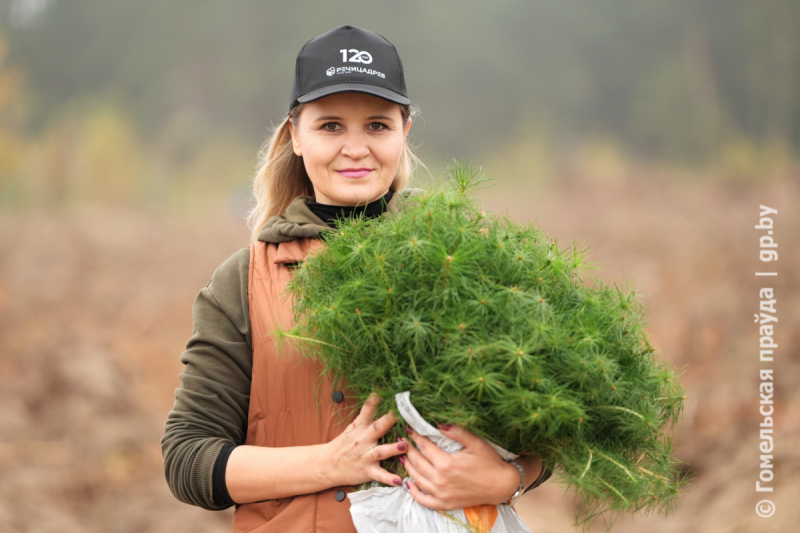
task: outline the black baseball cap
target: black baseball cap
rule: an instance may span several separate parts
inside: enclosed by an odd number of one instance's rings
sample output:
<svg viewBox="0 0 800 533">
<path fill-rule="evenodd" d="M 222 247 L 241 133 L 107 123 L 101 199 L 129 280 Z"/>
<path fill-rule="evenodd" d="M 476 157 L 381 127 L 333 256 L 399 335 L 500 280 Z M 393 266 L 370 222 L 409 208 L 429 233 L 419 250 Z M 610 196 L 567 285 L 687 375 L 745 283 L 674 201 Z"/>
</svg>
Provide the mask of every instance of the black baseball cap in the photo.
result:
<svg viewBox="0 0 800 533">
<path fill-rule="evenodd" d="M 402 63 L 394 45 L 382 36 L 370 31 L 350 25 L 343 25 L 308 41 L 301 49 L 296 60 L 295 75 L 289 108 L 289 112 L 299 103 L 306 103 L 328 95 L 350 91 L 368 93 L 402 105 L 410 104 L 406 88 Z"/>
</svg>

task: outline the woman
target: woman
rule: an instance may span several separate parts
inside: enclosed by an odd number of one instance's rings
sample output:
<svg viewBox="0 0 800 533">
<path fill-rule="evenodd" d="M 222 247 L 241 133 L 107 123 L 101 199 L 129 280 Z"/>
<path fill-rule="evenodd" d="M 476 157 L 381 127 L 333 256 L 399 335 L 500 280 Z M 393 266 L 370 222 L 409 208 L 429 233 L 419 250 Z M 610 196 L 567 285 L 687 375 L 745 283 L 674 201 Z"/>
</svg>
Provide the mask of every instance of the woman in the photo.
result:
<svg viewBox="0 0 800 533">
<path fill-rule="evenodd" d="M 346 390 L 332 390 L 327 378 L 317 391 L 319 365 L 286 348 L 278 354 L 270 332 L 277 325 L 290 325 L 292 301 L 280 297 L 294 266 L 324 244 L 319 234 L 333 230 L 335 218 L 358 213 L 370 217 L 401 209 L 404 200 L 421 190 L 406 188 L 415 159 L 406 142 L 412 119 L 400 59 L 393 45 L 377 34 L 351 26 L 341 26 L 308 42 L 298 54 L 289 114 L 273 133 L 253 184 L 257 203 L 249 218 L 253 227 L 252 244 L 233 255 L 218 268 L 193 305 L 194 331 L 180 360 L 187 365 L 161 440 L 167 480 L 174 495 L 181 501 L 217 511 L 235 504 L 234 531 L 354 531 L 346 494 L 368 480 L 399 486 L 402 480 L 381 467 L 381 461 L 398 455 L 414 481 L 405 486 L 419 503 L 436 510 L 505 503 L 547 477 L 537 457 L 527 457 L 509 465 L 483 440 L 459 427 L 443 427 L 447 435 L 465 444 L 465 449 L 452 456 L 439 451 L 427 438 L 412 434 L 398 443 L 378 444 L 396 421 L 391 413 L 374 420 L 377 397 L 370 398 L 359 411 L 336 409 L 354 405 Z M 347 420 L 339 412 L 358 413 Z"/>
</svg>

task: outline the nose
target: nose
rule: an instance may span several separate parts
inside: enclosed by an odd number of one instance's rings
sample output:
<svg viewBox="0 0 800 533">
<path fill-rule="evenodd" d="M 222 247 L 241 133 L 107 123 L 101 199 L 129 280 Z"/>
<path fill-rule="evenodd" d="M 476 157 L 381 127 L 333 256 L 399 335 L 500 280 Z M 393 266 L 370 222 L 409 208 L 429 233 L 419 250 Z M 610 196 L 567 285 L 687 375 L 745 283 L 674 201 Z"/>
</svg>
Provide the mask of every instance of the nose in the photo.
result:
<svg viewBox="0 0 800 533">
<path fill-rule="evenodd" d="M 359 160 L 364 158 L 369 155 L 370 151 L 367 141 L 359 131 L 358 133 L 349 133 L 344 140 L 344 144 L 341 150 L 341 154 L 354 160 Z"/>
</svg>

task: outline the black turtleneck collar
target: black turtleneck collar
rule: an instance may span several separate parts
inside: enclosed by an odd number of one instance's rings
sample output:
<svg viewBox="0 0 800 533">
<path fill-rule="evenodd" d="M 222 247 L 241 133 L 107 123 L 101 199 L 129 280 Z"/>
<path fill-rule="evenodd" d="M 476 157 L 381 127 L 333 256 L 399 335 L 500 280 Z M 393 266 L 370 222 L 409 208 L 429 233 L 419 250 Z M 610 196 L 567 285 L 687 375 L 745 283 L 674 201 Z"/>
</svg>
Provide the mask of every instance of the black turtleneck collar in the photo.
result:
<svg viewBox="0 0 800 533">
<path fill-rule="evenodd" d="M 307 203 L 308 208 L 317 216 L 331 227 L 335 227 L 335 220 L 338 218 L 357 216 L 364 212 L 366 218 L 371 218 L 379 216 L 385 211 L 385 207 L 392 198 L 393 193 L 390 188 L 385 195 L 365 205 L 353 206 L 343 206 L 324 204 L 319 203 L 311 199 Z"/>
</svg>

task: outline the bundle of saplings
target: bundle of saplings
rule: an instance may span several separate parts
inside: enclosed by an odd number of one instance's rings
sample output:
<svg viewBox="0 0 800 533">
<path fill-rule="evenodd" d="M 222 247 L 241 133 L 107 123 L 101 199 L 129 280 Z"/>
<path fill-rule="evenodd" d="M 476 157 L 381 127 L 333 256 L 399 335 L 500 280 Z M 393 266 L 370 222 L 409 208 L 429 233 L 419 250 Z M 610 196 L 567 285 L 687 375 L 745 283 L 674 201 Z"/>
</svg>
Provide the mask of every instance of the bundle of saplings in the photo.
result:
<svg viewBox="0 0 800 533">
<path fill-rule="evenodd" d="M 455 423 L 512 452 L 537 454 L 568 488 L 574 488 L 582 500 L 575 521 L 587 525 L 602 514 L 607 522 L 622 513 L 639 510 L 669 512 L 687 477 L 677 468 L 667 431 L 680 415 L 685 397 L 673 367 L 657 357 L 645 331 L 644 311 L 636 292 L 580 275 L 593 267 L 575 245 L 564 251 L 540 229 L 481 211 L 472 193 L 482 176 L 462 163 L 449 166 L 447 186 L 407 199 L 404 209 L 379 218 L 343 218 L 325 238 L 326 244 L 296 269 L 286 291 L 294 297 L 295 324 L 290 329 L 276 330 L 276 338 L 295 341 L 304 356 L 315 357 L 362 402 L 375 390 L 382 396 L 379 415 L 395 408 L 394 394 L 408 390 L 415 408 L 431 423 Z M 388 443 L 405 434 L 402 417 L 385 439 Z M 402 464 L 392 461 L 387 468 L 403 476 Z"/>
</svg>

